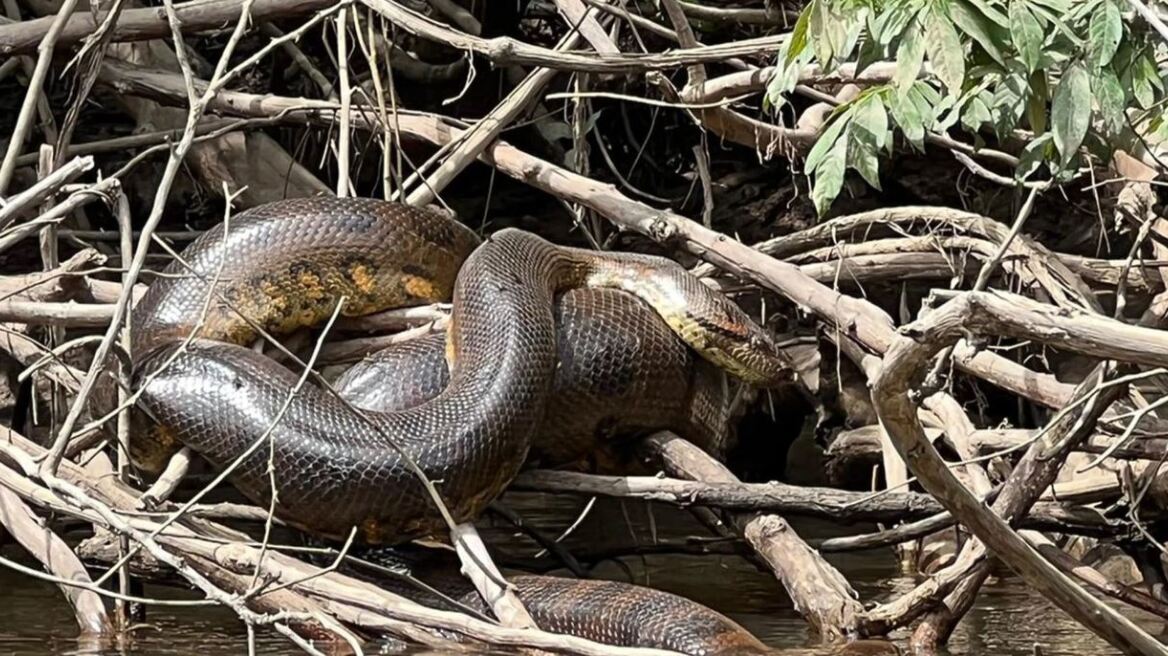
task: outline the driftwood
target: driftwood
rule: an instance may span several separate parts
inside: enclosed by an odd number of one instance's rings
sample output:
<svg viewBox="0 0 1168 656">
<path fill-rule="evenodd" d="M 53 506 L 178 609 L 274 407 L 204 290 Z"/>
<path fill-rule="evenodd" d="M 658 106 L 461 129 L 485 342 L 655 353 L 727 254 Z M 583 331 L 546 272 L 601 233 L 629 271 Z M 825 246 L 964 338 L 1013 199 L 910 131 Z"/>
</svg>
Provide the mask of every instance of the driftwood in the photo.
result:
<svg viewBox="0 0 1168 656">
<path fill-rule="evenodd" d="M 797 610 L 818 630 L 832 639 L 849 636 L 854 633 L 857 617 L 863 610 L 846 579 L 798 536 L 794 529 L 781 516 L 760 514 L 747 515 L 739 514 L 732 518 L 734 526 L 773 570 L 791 597 Z M 661 433 L 645 438 L 642 448 L 651 460 L 659 462 L 668 473 L 707 483 L 723 482 L 731 484 L 740 483 L 730 471 L 696 447 L 673 434 Z"/>
<path fill-rule="evenodd" d="M 553 557 L 507 556 L 499 563 L 544 572 L 562 563 L 580 576 L 596 561 L 667 553 L 743 556 L 773 574 L 822 641 L 843 643 L 912 626 L 911 649 L 934 652 L 976 601 L 981 584 L 999 561 L 1083 625 L 1126 653 L 1168 654 L 1160 642 L 1086 590 L 1167 618 L 1160 565 L 1142 563 L 1149 592 L 1111 579 L 1063 546 L 1062 535 L 1155 551 L 1168 503 L 1163 464 L 1168 426 L 1156 413 L 1167 402 L 1168 338 L 1159 326 L 1168 306 L 1168 230 L 1150 183 L 1163 173 L 1152 147 L 1085 165 L 1093 200 L 1054 204 L 1051 181 L 1014 180 L 1025 132 L 974 147 L 957 128 L 924 133 L 925 158 L 949 157 L 969 179 L 949 207 L 857 202 L 862 211 L 804 222 L 804 180 L 772 165 L 785 158 L 796 168 L 841 107 L 876 85 L 900 84 L 897 61 L 799 70 L 795 93 L 810 105 L 788 104 L 779 118 L 757 108 L 800 13 L 793 8 L 666 0 L 637 7 L 601 0 L 487 4 L 445 0 L 201 0 L 151 7 L 70 0 L 27 0 L 39 18 L 20 19 L 13 2 L 0 26 L 0 78 L 23 73 L 0 171 L 0 251 L 15 267 L 0 273 L 0 346 L 14 362 L 8 377 L 21 391 L 20 424 L 0 439 L 0 522 L 46 569 L 20 571 L 59 585 L 84 632 L 109 636 L 131 603 L 164 603 L 130 594 L 130 575 L 181 585 L 232 611 L 250 630 L 269 625 L 308 652 L 362 653 L 361 638 L 384 637 L 441 650 L 533 650 L 586 654 L 653 654 L 661 651 L 619 648 L 539 630 L 492 560 L 495 549 L 469 524 L 450 528 L 453 548 L 498 621 L 424 606 L 343 572 L 349 546 L 329 553 L 334 566 L 314 565 L 269 543 L 271 529 L 287 530 L 268 509 L 189 496 L 199 465 L 184 449 L 157 481 L 133 483 L 123 453 L 132 427 L 122 411 L 112 445 L 85 411 L 87 396 L 121 376 L 127 325 L 153 269 L 223 214 L 279 198 L 323 194 L 376 196 L 458 208 L 485 169 L 491 190 L 472 204 L 486 236 L 510 199 L 494 200 L 496 173 L 512 178 L 570 217 L 572 232 L 539 207 L 535 230 L 601 247 L 653 251 L 682 259 L 701 280 L 795 334 L 783 347 L 802 352 L 799 397 L 817 413 L 831 471 L 873 473 L 861 490 L 752 481 L 674 434 L 656 433 L 629 445 L 657 476 L 530 470 L 513 482 L 513 489 L 644 501 L 686 508 L 713 536 L 655 536 L 655 542 L 571 550 L 498 503 L 493 509 L 536 539 Z M 308 331 L 257 347 L 285 364 L 302 358 L 325 379 L 374 350 L 447 327 L 450 307 L 429 305 L 340 320 L 323 345 Z M 951 555 L 916 586 L 873 605 L 819 553 L 896 547 L 909 567 L 925 567 L 919 544 L 949 542 Z M 1068 249 L 1030 214 L 1091 205 L 1114 210 L 1116 229 L 1099 216 L 1097 247 Z M 824 540 L 798 535 L 786 519 L 802 515 L 831 521 L 853 532 Z M 833 399 L 832 357 L 846 362 L 861 399 Z M 1003 205 L 976 185 L 1030 195 L 1011 223 L 998 220 Z M 87 124 L 97 89 L 124 118 L 111 129 Z M 787 389 L 735 401 L 790 417 Z M 85 571 L 61 531 L 81 522 L 96 536 L 78 549 L 95 570 Z M 38 237 L 40 263 L 26 266 L 18 249 Z M 191 44 L 195 35 L 222 58 L 208 62 Z M 155 179 L 141 174 L 152 156 L 164 161 Z M 73 109 L 53 114 L 63 86 Z M 1159 30 L 1155 14 L 1136 1 L 1132 7 Z M 918 75 L 929 84 L 938 76 L 930 63 Z M 21 436 L 26 423 L 45 446 Z M 240 522 L 252 535 L 217 523 Z"/>
<path fill-rule="evenodd" d="M 654 477 L 619 477 L 557 471 L 533 470 L 521 474 L 513 484 L 514 489 L 651 500 L 684 507 L 704 506 L 746 511 L 768 511 L 790 515 L 825 518 L 843 522 L 870 522 L 921 519 L 940 513 L 943 506 L 929 495 L 909 492 L 887 492 L 878 495 L 827 488 L 813 488 L 775 483 L 713 483 Z M 1107 532 L 1107 523 L 1094 512 L 1081 512 L 1058 503 L 1035 504 L 1023 525 L 1061 532 Z"/>
</svg>

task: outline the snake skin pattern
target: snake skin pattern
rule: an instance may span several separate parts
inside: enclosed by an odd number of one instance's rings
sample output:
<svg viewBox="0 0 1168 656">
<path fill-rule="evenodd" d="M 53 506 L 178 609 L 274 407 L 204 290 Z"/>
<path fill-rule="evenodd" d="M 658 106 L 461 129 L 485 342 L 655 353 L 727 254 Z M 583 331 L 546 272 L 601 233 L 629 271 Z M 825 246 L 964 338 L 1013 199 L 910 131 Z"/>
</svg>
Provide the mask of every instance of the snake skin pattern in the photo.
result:
<svg viewBox="0 0 1168 656">
<path fill-rule="evenodd" d="M 585 637 L 605 644 L 668 650 L 695 656 L 735 655 L 750 656 L 776 653 L 739 624 L 722 614 L 681 596 L 639 585 L 605 580 L 579 579 L 521 574 L 506 577 L 537 625 L 547 631 Z M 400 547 L 374 548 L 353 553 L 358 558 L 379 568 L 375 574 L 365 568 L 345 566 L 347 574 L 370 581 L 386 589 L 429 606 L 452 611 L 468 609 L 489 617 L 490 610 L 465 577 L 460 574 L 458 561 L 451 551 L 405 545 Z M 427 589 L 419 588 L 408 580 L 425 580 Z M 321 565 L 328 564 L 322 555 Z"/>
<path fill-rule="evenodd" d="M 728 447 L 732 388 L 722 370 L 695 355 L 651 309 L 628 293 L 610 289 L 578 288 L 564 293 L 555 303 L 558 361 L 546 418 L 533 443 L 526 463 L 534 467 L 563 467 L 589 459 L 620 462 L 617 454 L 601 454 L 619 438 L 628 438 L 656 430 L 670 429 L 720 459 Z M 450 373 L 445 360 L 445 333 L 435 333 L 390 346 L 351 367 L 335 381 L 334 387 L 343 398 L 368 411 L 390 412 L 416 406 L 437 396 L 447 385 Z"/>
<path fill-rule="evenodd" d="M 772 653 L 767 647 L 745 629 L 725 616 L 683 597 L 645 587 L 605 580 L 579 580 L 541 576 L 516 576 L 507 579 L 516 586 L 519 597 L 532 614 L 532 618 L 543 630 L 574 635 L 586 635 L 595 641 L 610 644 L 665 649 L 698 656 L 721 654 L 751 655 Z M 461 601 L 468 604 L 474 598 L 468 594 Z"/>
<path fill-rule="evenodd" d="M 317 536 L 343 540 L 355 529 L 363 543 L 390 544 L 444 532 L 446 524 L 418 473 L 430 480 L 456 523 L 475 517 L 516 476 L 549 405 L 557 362 L 555 295 L 577 287 L 608 287 L 624 291 L 649 304 L 668 327 L 702 356 L 753 383 L 767 384 L 790 379 L 790 369 L 770 340 L 736 305 L 710 290 L 670 260 L 634 254 L 603 254 L 557 246 L 514 228 L 500 231 L 481 244 L 467 228 L 436 213 L 373 200 L 323 198 L 283 201 L 252 209 L 196 239 L 148 291 L 136 308 L 133 330 L 134 386 L 141 390 L 140 404 L 161 429 L 144 435 L 158 442 L 137 452 L 153 459 L 182 443 L 219 467 L 233 466 L 230 481 L 252 501 L 266 506 L 277 492 L 276 515 L 286 522 Z M 340 305 L 342 315 L 360 315 L 396 306 L 449 299 L 454 303 L 445 352 L 451 367 L 446 388 L 424 404 L 389 412 L 362 412 L 243 345 L 258 337 L 260 328 L 277 335 L 323 322 Z M 617 631 L 599 617 L 590 626 L 561 625 L 589 638 L 627 640 L 648 628 L 635 625 Z M 685 633 L 693 617 L 685 616 L 671 630 Z M 653 598 L 645 598 L 644 614 L 656 613 Z"/>
</svg>

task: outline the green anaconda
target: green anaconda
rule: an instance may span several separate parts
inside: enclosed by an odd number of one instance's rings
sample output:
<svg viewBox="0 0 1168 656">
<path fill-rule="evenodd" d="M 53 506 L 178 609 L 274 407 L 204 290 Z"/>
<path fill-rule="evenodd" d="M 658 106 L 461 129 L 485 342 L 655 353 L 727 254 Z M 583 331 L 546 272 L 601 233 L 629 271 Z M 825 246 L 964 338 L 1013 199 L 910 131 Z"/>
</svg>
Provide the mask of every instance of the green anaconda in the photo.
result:
<svg viewBox="0 0 1168 656">
<path fill-rule="evenodd" d="M 481 243 L 466 227 L 437 213 L 371 199 L 319 199 L 288 200 L 254 208 L 203 235 L 152 285 L 137 306 L 131 328 L 135 387 L 141 389 L 140 404 L 159 425 L 152 444 L 139 441 L 134 453 L 150 469 L 177 444 L 187 445 L 218 467 L 235 466 L 229 480 L 247 497 L 266 506 L 277 491 L 276 513 L 284 522 L 318 536 L 343 540 L 355 527 L 362 542 L 391 544 L 445 532 L 445 522 L 412 469 L 411 462 L 435 485 L 455 521 L 470 520 L 502 492 L 519 470 L 546 413 L 557 368 L 556 296 L 578 288 L 617 289 L 644 302 L 695 352 L 746 381 L 764 385 L 789 378 L 789 368 L 768 336 L 731 302 L 705 287 L 671 260 L 636 254 L 595 252 L 557 246 L 514 228 L 498 231 Z M 359 413 L 332 393 L 311 384 L 298 388 L 298 375 L 245 346 L 258 336 L 257 326 L 277 335 L 321 323 L 339 307 L 341 315 L 363 315 L 391 307 L 450 299 L 454 305 L 444 351 L 450 380 L 432 399 L 411 407 Z M 635 636 L 645 613 L 664 612 L 681 632 L 703 618 L 741 630 L 729 620 L 692 602 L 680 613 L 659 592 L 636 587 L 628 593 L 645 605 L 634 612 L 611 614 L 565 630 L 602 641 L 649 646 Z M 541 585 L 564 590 L 577 582 L 553 580 Z"/>
<path fill-rule="evenodd" d="M 618 467 L 628 462 L 618 450 L 632 436 L 669 428 L 718 458 L 724 457 L 732 438 L 731 410 L 737 386 L 729 383 L 723 370 L 693 353 L 650 308 L 624 291 L 600 288 L 580 288 L 567 291 L 555 303 L 558 363 L 542 429 L 536 434 L 526 463 L 531 467 L 562 467 L 580 463 L 595 469 L 598 459 Z M 389 346 L 352 366 L 333 383 L 337 393 L 363 409 L 385 412 L 406 409 L 436 397 L 450 381 L 445 354 L 445 333 L 437 332 Z"/>
</svg>

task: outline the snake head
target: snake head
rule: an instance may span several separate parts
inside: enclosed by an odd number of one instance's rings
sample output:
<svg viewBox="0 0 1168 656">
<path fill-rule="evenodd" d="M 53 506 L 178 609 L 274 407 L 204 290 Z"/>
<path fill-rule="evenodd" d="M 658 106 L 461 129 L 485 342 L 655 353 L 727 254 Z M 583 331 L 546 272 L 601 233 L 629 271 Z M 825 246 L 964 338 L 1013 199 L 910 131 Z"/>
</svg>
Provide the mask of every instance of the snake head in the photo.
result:
<svg viewBox="0 0 1168 656">
<path fill-rule="evenodd" d="M 678 332 L 701 355 L 745 382 L 762 388 L 775 387 L 795 381 L 794 368 L 785 353 L 780 350 L 766 329 L 754 322 L 743 309 L 722 295 L 711 294 L 714 303 L 701 305 L 697 311 L 687 313 L 689 326 L 682 325 Z"/>
<path fill-rule="evenodd" d="M 715 341 L 723 343 L 717 345 L 715 350 L 721 353 L 723 361 L 717 362 L 730 373 L 750 384 L 760 387 L 774 387 L 795 381 L 794 370 L 789 360 L 763 328 L 751 321 L 747 324 L 735 326 L 743 331 L 737 335 Z"/>
</svg>

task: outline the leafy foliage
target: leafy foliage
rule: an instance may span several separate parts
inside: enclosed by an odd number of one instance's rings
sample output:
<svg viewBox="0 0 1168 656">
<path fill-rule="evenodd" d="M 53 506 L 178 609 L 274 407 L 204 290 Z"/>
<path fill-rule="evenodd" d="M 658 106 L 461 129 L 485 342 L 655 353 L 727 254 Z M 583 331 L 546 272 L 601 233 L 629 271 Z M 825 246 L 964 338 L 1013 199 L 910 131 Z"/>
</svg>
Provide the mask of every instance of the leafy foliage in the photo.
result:
<svg viewBox="0 0 1168 656">
<path fill-rule="evenodd" d="M 819 213 L 826 211 L 841 190 L 846 169 L 852 169 L 878 189 L 880 155 L 892 153 L 894 130 L 916 149 L 923 149 L 927 135 L 963 129 L 978 147 L 991 135 L 1000 142 L 1025 140 L 1015 176 L 1018 180 L 1048 174 L 1065 181 L 1080 167 L 1083 148 L 1103 156 L 1130 137 L 1129 121 L 1141 132 L 1168 131 L 1159 115 L 1166 89 L 1155 58 L 1161 42 L 1136 18 L 1125 19 L 1123 0 L 809 0 L 779 58 L 767 92 L 767 103 L 777 111 L 810 65 L 829 72 L 844 64 L 854 64 L 858 74 L 875 62 L 895 62 L 895 70 L 886 83 L 868 87 L 858 97 L 837 107 L 807 158 L 804 170 L 815 179 L 812 196 Z"/>
</svg>

